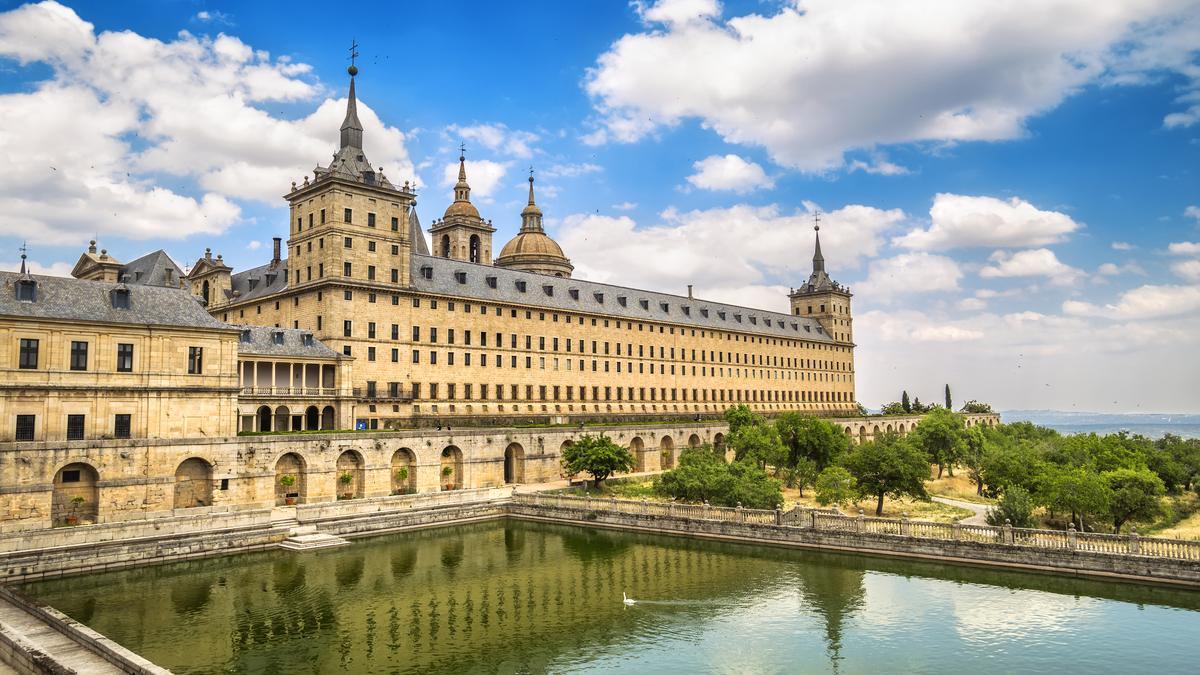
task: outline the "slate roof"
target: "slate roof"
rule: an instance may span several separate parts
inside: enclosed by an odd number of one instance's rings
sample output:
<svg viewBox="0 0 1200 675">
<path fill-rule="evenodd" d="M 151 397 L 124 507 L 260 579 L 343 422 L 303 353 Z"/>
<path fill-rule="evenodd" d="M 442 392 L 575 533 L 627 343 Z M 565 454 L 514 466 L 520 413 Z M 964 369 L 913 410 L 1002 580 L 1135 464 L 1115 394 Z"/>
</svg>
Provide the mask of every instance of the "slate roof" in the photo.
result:
<svg viewBox="0 0 1200 675">
<path fill-rule="evenodd" d="M 252 355 L 339 359 L 344 357 L 314 337 L 311 331 L 268 327 L 240 326 L 242 333 L 238 345 L 239 354 Z M 282 344 L 277 343 L 275 337 L 278 332 L 282 338 Z M 311 337 L 310 343 L 305 345 L 304 336 Z"/>
<path fill-rule="evenodd" d="M 814 319 L 667 294 L 586 281 L 573 278 L 563 278 L 469 263 L 442 257 L 413 255 L 412 260 L 412 285 L 415 290 L 483 301 L 522 304 L 554 310 L 585 312 L 632 320 L 669 322 L 702 328 L 749 333 L 772 337 L 827 342 L 833 342 Z M 427 278 L 421 270 L 428 267 L 432 278 Z M 488 277 L 495 277 L 495 288 L 488 283 Z M 521 291 L 517 282 L 524 282 L 525 290 Z M 551 293 L 547 294 L 545 287 L 550 287 Z"/>
<path fill-rule="evenodd" d="M 129 284 L 136 284 L 178 287 L 180 280 L 186 276 L 181 268 L 173 261 L 165 251 L 159 249 L 134 260 L 124 265 L 121 270 L 121 274 L 125 275 L 125 281 Z"/>
<path fill-rule="evenodd" d="M 231 275 L 231 288 L 229 297 L 231 301 L 239 302 L 283 291 L 288 288 L 288 270 L 286 262 L 282 261 L 272 268 L 271 263 L 248 269 Z M 235 291 L 239 293 L 236 297 L 231 294 Z"/>
<path fill-rule="evenodd" d="M 210 316 L 195 298 L 188 292 L 177 288 L 137 284 L 123 285 L 130 292 L 130 309 L 114 309 L 110 292 L 122 285 L 109 283 L 40 275 L 29 275 L 37 283 L 36 300 L 31 303 L 17 300 L 16 285 L 22 275 L 12 272 L 0 272 L 0 316 L 53 319 L 138 325 L 157 325 L 213 329 L 230 329 L 231 327 Z"/>
</svg>

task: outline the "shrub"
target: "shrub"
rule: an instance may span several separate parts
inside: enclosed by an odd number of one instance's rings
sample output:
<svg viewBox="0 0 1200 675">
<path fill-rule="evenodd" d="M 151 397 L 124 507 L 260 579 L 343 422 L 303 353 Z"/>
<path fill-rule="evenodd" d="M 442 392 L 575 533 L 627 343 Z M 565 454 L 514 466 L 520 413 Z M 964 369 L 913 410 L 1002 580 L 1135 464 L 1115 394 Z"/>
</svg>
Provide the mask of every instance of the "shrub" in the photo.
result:
<svg viewBox="0 0 1200 675">
<path fill-rule="evenodd" d="M 572 444 L 563 450 L 561 461 L 567 475 L 574 476 L 580 473 L 587 473 L 593 476 L 594 484 L 598 487 L 607 478 L 614 473 L 631 471 L 635 464 L 633 456 L 627 448 L 618 445 L 605 435 L 594 436 L 586 435 L 581 436 Z"/>
<path fill-rule="evenodd" d="M 819 504 L 824 505 L 835 504 L 840 506 L 855 501 L 858 492 L 856 479 L 848 470 L 840 466 L 834 466 L 826 469 L 817 477 L 815 487 L 816 499 Z"/>
<path fill-rule="evenodd" d="M 1033 526 L 1032 512 L 1034 507 L 1033 500 L 1029 492 L 1018 486 L 1014 486 L 1006 490 L 996 506 L 988 509 L 986 516 L 987 523 L 994 526 L 999 526 L 1009 522 L 1015 527 L 1026 528 Z"/>
<path fill-rule="evenodd" d="M 729 464 L 709 448 L 688 448 L 681 454 L 678 468 L 664 473 L 655 480 L 655 490 L 659 494 L 690 502 L 706 501 L 713 505 L 726 506 L 736 506 L 740 503 L 743 507 L 763 509 L 778 508 L 782 503 L 782 494 L 780 482 L 769 477 L 766 471 L 752 461 L 742 460 Z"/>
</svg>

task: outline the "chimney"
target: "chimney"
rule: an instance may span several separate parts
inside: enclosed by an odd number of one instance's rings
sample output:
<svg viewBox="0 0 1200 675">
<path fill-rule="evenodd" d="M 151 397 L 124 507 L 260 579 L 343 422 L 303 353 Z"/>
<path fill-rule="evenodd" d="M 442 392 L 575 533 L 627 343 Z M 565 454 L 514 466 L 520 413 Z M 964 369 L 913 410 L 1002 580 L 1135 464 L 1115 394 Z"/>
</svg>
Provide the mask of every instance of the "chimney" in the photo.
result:
<svg viewBox="0 0 1200 675">
<path fill-rule="evenodd" d="M 689 300 L 693 299 L 693 287 L 692 283 L 687 285 L 688 293 L 687 291 L 687 296 Z"/>
<path fill-rule="evenodd" d="M 276 266 L 280 263 L 281 257 L 281 237 L 273 237 L 273 257 L 271 263 L 272 267 Z"/>
</svg>

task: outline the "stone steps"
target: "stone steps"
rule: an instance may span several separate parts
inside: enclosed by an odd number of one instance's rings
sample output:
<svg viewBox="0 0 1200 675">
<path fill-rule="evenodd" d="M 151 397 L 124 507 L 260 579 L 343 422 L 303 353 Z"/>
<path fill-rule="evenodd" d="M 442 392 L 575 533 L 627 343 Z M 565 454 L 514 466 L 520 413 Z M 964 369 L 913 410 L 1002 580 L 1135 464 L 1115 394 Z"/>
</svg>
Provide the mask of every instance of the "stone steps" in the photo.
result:
<svg viewBox="0 0 1200 675">
<path fill-rule="evenodd" d="M 280 548 L 293 551 L 310 551 L 338 547 L 347 545 L 351 542 L 334 535 L 316 532 L 315 526 L 304 526 L 296 529 L 301 530 L 312 530 L 299 533 L 294 533 L 279 544 Z"/>
</svg>

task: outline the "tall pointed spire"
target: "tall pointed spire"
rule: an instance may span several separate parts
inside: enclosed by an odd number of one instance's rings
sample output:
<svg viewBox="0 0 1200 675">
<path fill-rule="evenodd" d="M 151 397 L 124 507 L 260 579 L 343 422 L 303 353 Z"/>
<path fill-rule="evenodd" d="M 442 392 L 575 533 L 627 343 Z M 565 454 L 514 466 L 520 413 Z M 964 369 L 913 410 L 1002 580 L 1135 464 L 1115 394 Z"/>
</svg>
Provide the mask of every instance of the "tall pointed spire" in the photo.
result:
<svg viewBox="0 0 1200 675">
<path fill-rule="evenodd" d="M 522 211 L 522 219 L 521 232 L 543 232 L 542 219 L 542 212 L 535 202 L 533 169 L 530 167 L 528 204 Z"/>
<path fill-rule="evenodd" d="M 357 43 L 352 43 L 351 54 L 352 64 L 348 67 L 347 71 L 350 76 L 350 84 L 345 118 L 340 128 L 340 147 L 344 148 L 349 147 L 361 149 L 363 129 L 357 114 L 357 105 L 354 79 L 358 72 L 354 60 L 357 56 Z"/>
<path fill-rule="evenodd" d="M 824 260 L 821 249 L 819 237 L 819 231 L 820 213 L 819 211 L 814 214 L 815 248 L 813 259 L 813 273 L 825 272 L 824 264 Z"/>
<path fill-rule="evenodd" d="M 455 201 L 461 201 L 470 202 L 470 187 L 467 181 L 465 165 L 465 143 L 460 146 L 460 163 L 458 176 L 458 180 L 455 186 Z"/>
</svg>

